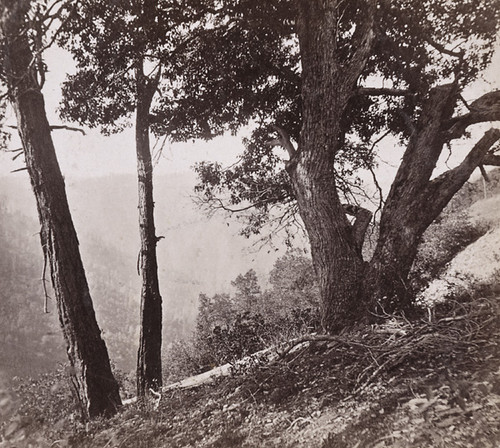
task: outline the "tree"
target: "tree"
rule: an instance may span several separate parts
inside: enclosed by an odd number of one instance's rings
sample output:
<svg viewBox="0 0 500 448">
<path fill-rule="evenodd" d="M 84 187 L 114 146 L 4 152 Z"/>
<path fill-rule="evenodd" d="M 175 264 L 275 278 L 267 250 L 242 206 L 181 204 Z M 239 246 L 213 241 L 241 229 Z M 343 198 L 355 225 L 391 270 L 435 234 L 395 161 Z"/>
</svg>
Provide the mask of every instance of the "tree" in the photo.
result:
<svg viewBox="0 0 500 448">
<path fill-rule="evenodd" d="M 269 279 L 272 286 L 271 294 L 279 309 L 284 313 L 292 311 L 295 309 L 316 309 L 319 303 L 318 302 L 319 293 L 313 266 L 310 258 L 307 258 L 297 250 L 291 250 L 277 260 L 270 274 Z"/>
<path fill-rule="evenodd" d="M 242 312 L 253 312 L 255 313 L 260 312 L 256 308 L 261 291 L 256 272 L 252 268 L 243 275 L 239 274 L 235 280 L 230 283 L 236 289 L 235 300 L 239 305 Z"/>
<path fill-rule="evenodd" d="M 470 126 L 500 119 L 500 92 L 490 92 L 468 104 L 461 93 L 489 63 L 498 27 L 498 0 L 474 0 L 467 2 L 432 0 L 423 2 L 371 0 L 341 1 L 330 0 L 260 1 L 255 3 L 242 0 L 224 3 L 208 27 L 199 30 L 189 54 L 184 59 L 177 86 L 158 121 L 177 138 L 209 137 L 253 123 L 257 125 L 239 164 L 227 169 L 217 164 L 204 163 L 197 167 L 202 179 L 197 191 L 215 207 L 242 212 L 251 208 L 246 233 L 259 232 L 263 223 L 276 217 L 273 207 L 285 203 L 296 207 L 307 232 L 320 289 L 322 324 L 327 331 L 336 331 L 355 319 L 366 320 L 377 314 L 412 310 L 412 299 L 407 280 L 421 236 L 478 165 L 499 163 L 494 146 L 500 137 L 500 130 L 491 128 L 475 144 L 459 166 L 433 178 L 437 162 L 445 147 L 453 148 L 455 141 L 467 136 Z M 405 148 L 399 170 L 381 211 L 379 233 L 373 257 L 364 261 L 361 250 L 372 213 L 355 203 L 359 183 L 351 177 L 358 168 L 373 169 L 375 148 L 386 135 L 396 136 Z M 283 160 L 271 148 L 279 146 L 285 149 L 289 160 Z"/>
<path fill-rule="evenodd" d="M 41 63 L 41 47 L 36 45 L 42 37 L 34 25 L 42 25 L 54 18 L 54 12 L 30 1 L 4 0 L 1 4 L 0 36 L 2 44 L 1 56 L 3 61 L 1 79 L 7 89 L 7 94 L 16 114 L 19 134 L 22 142 L 27 169 L 35 196 L 41 228 L 40 237 L 45 260 L 50 266 L 52 284 L 57 302 L 60 323 L 63 331 L 72 372 L 71 376 L 76 396 L 81 405 L 84 417 L 114 414 L 121 404 L 118 385 L 113 376 L 107 350 L 97 323 L 79 250 L 79 245 L 68 205 L 63 177 L 60 170 L 51 136 L 51 129 L 47 119 L 41 87 L 45 69 Z"/>
<path fill-rule="evenodd" d="M 159 286 L 156 247 L 161 238 L 156 235 L 154 216 L 153 183 L 153 163 L 150 144 L 150 115 L 154 97 L 158 90 L 165 67 L 160 58 L 164 48 L 170 17 L 167 2 L 121 0 L 113 2 L 113 8 L 109 8 L 108 2 L 90 0 L 78 3 L 68 20 L 63 42 L 76 58 L 78 72 L 68 78 L 63 87 L 64 99 L 61 111 L 63 116 L 93 127 L 100 126 L 104 133 L 121 131 L 135 110 L 135 126 L 139 203 L 139 224 L 141 244 L 138 262 L 138 270 L 142 274 L 140 339 L 137 366 L 137 394 L 143 397 L 150 389 L 158 390 L 162 384 L 161 348 L 162 342 L 162 299 Z M 160 15 L 160 7 L 165 8 Z"/>
</svg>

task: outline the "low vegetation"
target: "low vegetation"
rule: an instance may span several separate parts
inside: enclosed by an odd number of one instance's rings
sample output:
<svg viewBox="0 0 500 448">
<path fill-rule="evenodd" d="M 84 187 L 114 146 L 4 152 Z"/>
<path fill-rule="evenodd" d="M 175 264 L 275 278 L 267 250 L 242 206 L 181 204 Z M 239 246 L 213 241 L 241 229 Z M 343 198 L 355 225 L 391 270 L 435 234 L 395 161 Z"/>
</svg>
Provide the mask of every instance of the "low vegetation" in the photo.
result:
<svg viewBox="0 0 500 448">
<path fill-rule="evenodd" d="M 295 351 L 284 351 L 276 361 L 235 372 L 233 376 L 191 389 L 169 391 L 150 401 L 126 405 L 116 417 L 85 424 L 79 421 L 77 410 L 72 407 L 64 370 L 50 379 L 46 377 L 37 382 L 20 383 L 17 388 L 20 406 L 3 430 L 2 447 L 20 446 L 127 447 L 176 446 L 219 447 L 283 447 L 320 446 L 325 447 L 424 447 L 428 446 L 495 447 L 500 443 L 500 359 L 498 349 L 500 341 L 500 303 L 497 297 L 474 297 L 466 296 L 439 307 L 431 320 L 424 318 L 411 322 L 401 318 L 388 317 L 381 325 L 353 329 L 338 336 L 310 337 Z M 12 408 L 10 397 L 3 397 L 3 409 Z"/>
</svg>

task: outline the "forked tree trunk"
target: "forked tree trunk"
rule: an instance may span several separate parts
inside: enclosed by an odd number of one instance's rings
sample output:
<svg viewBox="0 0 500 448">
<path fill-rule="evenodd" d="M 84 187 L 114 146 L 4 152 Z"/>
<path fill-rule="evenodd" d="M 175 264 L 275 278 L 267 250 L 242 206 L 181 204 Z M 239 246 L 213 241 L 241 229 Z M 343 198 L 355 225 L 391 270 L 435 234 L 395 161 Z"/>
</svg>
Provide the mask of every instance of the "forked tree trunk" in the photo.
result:
<svg viewBox="0 0 500 448">
<path fill-rule="evenodd" d="M 472 104 L 474 111 L 461 118 L 453 116 L 458 95 L 458 82 L 432 88 L 423 106 L 417 123 L 412 124 L 412 133 L 401 164 L 382 212 L 379 238 L 373 258 L 368 264 L 363 262 L 360 248 L 367 217 L 360 212 L 351 226 L 338 197 L 334 166 L 336 154 L 343 148 L 344 134 L 342 123 L 350 100 L 357 94 L 357 83 L 371 53 L 374 40 L 375 0 L 366 0 L 366 9 L 357 19 L 351 39 L 352 54 L 339 53 L 337 49 L 340 3 L 334 0 L 296 0 L 297 12 L 296 28 L 300 46 L 302 73 L 302 128 L 296 152 L 285 134 L 281 135 L 282 145 L 291 154 L 287 168 L 302 217 L 310 240 L 313 261 L 319 280 L 321 296 L 323 327 L 328 331 L 335 331 L 357 320 L 366 320 L 378 313 L 410 310 L 411 306 L 411 292 L 408 286 L 408 276 L 417 252 L 417 247 L 424 232 L 480 163 L 494 143 L 500 138 L 500 130 L 489 130 L 459 166 L 432 180 L 432 175 L 445 143 L 462 135 L 468 124 L 495 119 L 500 115 L 500 94 L 494 93 Z"/>
<path fill-rule="evenodd" d="M 136 72 L 137 78 L 136 142 L 139 200 L 139 221 L 141 244 L 139 259 L 139 264 L 142 277 L 140 337 L 137 365 L 137 396 L 143 396 L 148 393 L 149 389 L 158 390 L 162 384 L 161 346 L 162 342 L 162 301 L 159 286 L 156 247 L 158 240 L 155 232 L 153 190 L 153 170 L 149 138 L 149 117 L 151 102 L 157 86 L 157 80 L 148 80 L 143 73 L 143 68 L 141 63 Z"/>
<path fill-rule="evenodd" d="M 489 129 L 475 145 L 461 164 L 432 180 L 429 180 L 439 155 L 436 151 L 444 145 L 424 145 L 423 138 L 414 137 L 410 141 L 383 210 L 380 226 L 380 234 L 374 255 L 368 266 L 363 283 L 363 294 L 370 302 L 370 308 L 377 313 L 411 311 L 413 294 L 408 283 L 408 277 L 417 253 L 418 246 L 425 231 L 439 215 L 455 194 L 467 181 L 476 167 L 480 165 L 488 151 L 500 138 L 500 129 Z M 432 101 L 432 94 L 428 106 L 428 111 L 439 109 L 438 105 Z M 441 133 L 440 126 L 437 126 L 433 138 L 439 141 Z M 426 124 L 421 133 L 429 135 L 428 121 L 423 120 Z M 413 166 L 412 157 L 424 155 L 422 160 L 416 159 Z M 445 98 L 441 98 L 442 107 L 446 107 Z"/>
<path fill-rule="evenodd" d="M 114 414 L 121 404 L 118 385 L 113 376 L 107 350 L 97 323 L 79 250 L 79 245 L 68 205 L 63 177 L 58 164 L 45 109 L 44 100 L 32 66 L 33 56 L 23 26 L 28 3 L 12 1 L 8 6 L 3 5 L 1 22 L 4 44 L 4 67 L 9 88 L 9 95 L 17 117 L 18 129 L 23 145 L 27 168 L 36 200 L 41 229 L 41 239 L 44 255 L 50 266 L 52 284 L 55 294 L 60 321 L 72 370 L 71 376 L 74 389 L 85 417 Z"/>
</svg>

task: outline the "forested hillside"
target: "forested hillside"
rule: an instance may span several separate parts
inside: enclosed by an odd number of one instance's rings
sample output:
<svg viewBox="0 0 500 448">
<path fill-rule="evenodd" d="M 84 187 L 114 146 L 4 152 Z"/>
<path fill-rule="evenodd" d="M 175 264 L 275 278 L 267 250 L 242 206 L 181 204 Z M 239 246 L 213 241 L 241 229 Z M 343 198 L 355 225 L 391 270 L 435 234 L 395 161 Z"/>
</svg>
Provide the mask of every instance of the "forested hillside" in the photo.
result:
<svg viewBox="0 0 500 448">
<path fill-rule="evenodd" d="M 0 245 L 1 249 L 0 266 L 0 343 L 2 348 L 0 352 L 0 371 L 7 377 L 18 376 L 29 376 L 55 369 L 58 362 L 65 362 L 65 351 L 53 303 L 49 303 L 52 313 L 44 315 L 44 296 L 41 280 L 43 258 L 39 249 L 39 243 L 36 233 L 36 222 L 17 212 L 11 211 L 4 205 L 0 204 Z"/>
<path fill-rule="evenodd" d="M 30 376 L 55 370 L 59 363 L 66 363 L 65 348 L 60 329 L 48 272 L 45 274 L 47 293 L 47 306 L 48 314 L 44 312 L 45 294 L 42 281 L 43 257 L 39 246 L 37 224 L 34 220 L 19 212 L 10 210 L 5 205 L 0 208 L 0 245 L 2 252 L 0 263 L 0 307 L 1 313 L 0 338 L 2 342 L 2 350 L 0 354 L 0 369 L 7 377 L 18 376 Z M 96 312 L 102 325 L 104 337 L 108 343 L 110 351 L 117 366 L 128 371 L 133 368 L 135 352 L 134 348 L 137 329 L 137 321 L 131 285 L 123 275 L 123 259 L 119 254 L 96 237 L 87 246 L 89 281 L 96 296 Z"/>
</svg>

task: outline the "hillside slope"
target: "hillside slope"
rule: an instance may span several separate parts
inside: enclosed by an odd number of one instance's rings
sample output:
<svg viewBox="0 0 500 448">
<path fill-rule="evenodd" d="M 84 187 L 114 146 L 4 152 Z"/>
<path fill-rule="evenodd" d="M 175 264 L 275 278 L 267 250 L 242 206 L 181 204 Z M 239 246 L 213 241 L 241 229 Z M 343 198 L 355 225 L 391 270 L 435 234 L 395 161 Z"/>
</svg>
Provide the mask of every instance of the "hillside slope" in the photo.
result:
<svg viewBox="0 0 500 448">
<path fill-rule="evenodd" d="M 421 294 L 420 299 L 424 302 L 431 305 L 437 301 L 442 301 L 468 290 L 477 290 L 483 287 L 491 288 L 495 291 L 500 292 L 500 194 L 477 201 L 468 209 L 468 213 L 474 226 L 488 228 L 487 232 L 481 237 L 458 253 L 448 264 L 445 271 L 439 278 L 432 281 L 429 285 Z"/>
</svg>

